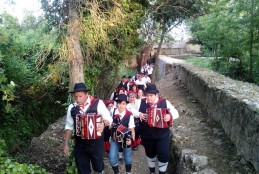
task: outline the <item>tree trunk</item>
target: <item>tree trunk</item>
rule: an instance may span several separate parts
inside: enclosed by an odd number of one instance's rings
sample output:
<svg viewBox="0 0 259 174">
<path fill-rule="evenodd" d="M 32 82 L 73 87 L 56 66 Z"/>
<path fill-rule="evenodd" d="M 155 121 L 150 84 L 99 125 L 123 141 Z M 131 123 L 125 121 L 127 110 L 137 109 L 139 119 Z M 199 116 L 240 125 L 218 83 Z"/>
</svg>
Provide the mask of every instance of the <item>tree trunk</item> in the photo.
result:
<svg viewBox="0 0 259 174">
<path fill-rule="evenodd" d="M 249 54 L 249 81 L 252 82 L 253 80 L 252 81 L 253 77 L 253 39 L 254 41 L 253 36 L 254 36 L 253 34 L 253 30 L 254 29 L 250 28 L 250 39 Z"/>
<path fill-rule="evenodd" d="M 253 82 L 253 51 L 254 35 L 254 28 L 253 24 L 254 10 L 254 1 L 252 0 L 251 4 L 251 8 L 250 15 L 251 16 L 250 21 L 250 38 L 249 53 L 249 82 Z"/>
<path fill-rule="evenodd" d="M 69 7 L 69 16 L 68 14 L 69 19 L 67 29 L 67 42 L 68 50 L 69 70 L 69 84 L 70 90 L 73 88 L 74 84 L 80 82 L 84 82 L 84 62 L 80 44 L 80 28 L 81 30 L 79 12 L 78 12 L 80 5 L 80 0 L 70 0 Z"/>
<path fill-rule="evenodd" d="M 137 61 L 138 65 L 137 70 L 138 68 L 138 72 L 140 72 L 142 67 L 147 63 L 148 58 L 150 58 L 150 54 L 152 50 L 153 46 L 153 44 L 150 44 L 146 45 L 142 47 L 140 52 L 140 56 L 137 57 Z"/>
<path fill-rule="evenodd" d="M 157 71 L 158 65 L 157 61 L 159 57 L 161 50 L 163 44 L 166 31 L 166 27 L 164 25 L 162 32 L 159 44 L 157 51 L 157 53 L 155 55 L 155 64 L 152 76 L 152 78 L 151 82 L 154 83 L 155 83 Z"/>
</svg>

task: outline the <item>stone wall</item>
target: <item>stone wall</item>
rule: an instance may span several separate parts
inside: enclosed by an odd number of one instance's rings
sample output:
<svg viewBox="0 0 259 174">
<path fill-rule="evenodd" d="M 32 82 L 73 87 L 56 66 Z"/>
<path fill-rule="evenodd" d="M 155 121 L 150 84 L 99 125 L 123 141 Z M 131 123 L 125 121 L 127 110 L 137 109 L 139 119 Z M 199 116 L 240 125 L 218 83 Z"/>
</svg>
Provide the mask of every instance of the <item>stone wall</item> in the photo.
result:
<svg viewBox="0 0 259 174">
<path fill-rule="evenodd" d="M 166 74 L 173 72 L 173 75 L 179 80 L 186 85 L 187 88 L 203 107 L 207 111 L 208 115 L 217 121 L 221 124 L 225 132 L 230 138 L 235 145 L 239 153 L 243 155 L 246 160 L 252 163 L 255 169 L 259 172 L 259 87 L 255 85 L 230 79 L 224 76 L 209 70 L 198 68 L 187 63 L 181 60 L 160 56 L 158 63 L 158 70 L 156 80 L 158 80 Z"/>
</svg>

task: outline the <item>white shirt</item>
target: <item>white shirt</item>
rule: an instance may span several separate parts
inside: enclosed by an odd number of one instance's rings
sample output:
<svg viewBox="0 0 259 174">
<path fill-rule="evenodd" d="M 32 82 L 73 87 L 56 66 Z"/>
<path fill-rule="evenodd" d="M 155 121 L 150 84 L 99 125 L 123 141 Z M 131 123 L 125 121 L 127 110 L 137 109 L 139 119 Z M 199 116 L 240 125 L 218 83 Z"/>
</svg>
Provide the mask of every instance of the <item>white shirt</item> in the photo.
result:
<svg viewBox="0 0 259 174">
<path fill-rule="evenodd" d="M 135 83 L 138 85 L 144 85 L 144 88 L 146 88 L 146 83 L 144 78 L 143 77 L 141 81 L 138 79 Z"/>
<path fill-rule="evenodd" d="M 141 68 L 141 72 L 144 73 L 146 70 L 147 72 L 148 67 L 145 65 Z"/>
<path fill-rule="evenodd" d="M 169 109 L 170 112 L 173 118 L 173 119 L 177 119 L 179 117 L 179 113 L 178 112 L 173 105 L 172 105 L 170 101 L 166 100 L 166 105 L 168 110 Z M 155 103 L 157 103 L 159 99 L 158 96 L 155 101 Z"/>
<path fill-rule="evenodd" d="M 150 77 L 146 76 L 144 77 L 145 79 L 146 84 L 147 83 L 151 83 L 151 81 Z"/>
<path fill-rule="evenodd" d="M 140 101 L 142 100 L 139 100 L 135 99 L 135 103 L 134 104 L 132 103 L 128 103 L 127 105 L 127 109 L 132 112 L 132 113 L 134 117 L 139 118 L 139 114 L 140 114 L 139 110 L 141 102 Z"/>
<path fill-rule="evenodd" d="M 114 98 L 115 92 L 112 92 L 111 97 L 110 95 L 110 100 L 113 100 Z"/>
<path fill-rule="evenodd" d="M 130 117 L 130 119 L 128 124 L 128 128 L 134 128 L 135 127 L 134 118 L 132 114 Z M 120 120 L 122 120 L 126 113 L 126 109 L 121 113 L 119 113 L 118 109 L 115 108 L 116 109 L 114 114 L 114 115 L 118 115 L 116 114 L 120 115 Z M 114 108 L 113 110 L 111 110 L 111 114 L 112 113 L 114 112 Z"/>
<path fill-rule="evenodd" d="M 153 71 L 153 69 L 150 65 L 149 68 L 147 70 L 148 75 L 151 75 Z"/>
<path fill-rule="evenodd" d="M 112 121 L 113 121 L 109 111 L 106 107 L 103 101 L 101 100 L 99 100 L 97 107 L 97 114 L 101 115 L 103 119 L 108 121 L 111 126 Z M 65 129 L 74 130 L 74 121 L 71 115 L 71 110 L 73 107 L 79 105 L 75 102 L 74 104 L 70 104 L 67 110 L 66 122 Z M 89 97 L 88 97 L 86 102 L 89 103 L 84 107 L 83 111 L 86 112 L 86 111 L 90 105 L 90 101 L 91 102 Z"/>
</svg>

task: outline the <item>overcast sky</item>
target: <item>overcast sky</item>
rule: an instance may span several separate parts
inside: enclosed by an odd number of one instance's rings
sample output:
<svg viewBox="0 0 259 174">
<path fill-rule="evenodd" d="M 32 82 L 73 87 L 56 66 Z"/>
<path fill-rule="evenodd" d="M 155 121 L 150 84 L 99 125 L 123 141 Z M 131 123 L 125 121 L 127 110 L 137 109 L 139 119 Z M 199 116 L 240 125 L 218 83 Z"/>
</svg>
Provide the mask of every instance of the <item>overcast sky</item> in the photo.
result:
<svg viewBox="0 0 259 174">
<path fill-rule="evenodd" d="M 40 16 L 38 15 L 42 14 L 42 10 L 40 8 L 40 0 L 0 0 L 0 14 L 6 11 L 10 14 L 17 17 L 20 22 L 24 16 L 24 11 L 26 11 L 26 10 L 31 12 L 36 16 Z"/>
<path fill-rule="evenodd" d="M 31 12 L 36 16 L 38 16 L 42 14 L 43 13 L 41 9 L 40 10 L 41 3 L 40 5 L 40 0 L 0 0 L 0 14 L 4 12 L 2 11 L 6 11 L 10 14 L 17 17 L 20 22 L 21 22 L 24 16 L 24 13 L 26 10 Z M 176 40 L 185 41 L 190 37 L 187 32 L 185 28 L 186 26 L 183 25 L 176 28 L 170 32 L 174 37 Z"/>
</svg>

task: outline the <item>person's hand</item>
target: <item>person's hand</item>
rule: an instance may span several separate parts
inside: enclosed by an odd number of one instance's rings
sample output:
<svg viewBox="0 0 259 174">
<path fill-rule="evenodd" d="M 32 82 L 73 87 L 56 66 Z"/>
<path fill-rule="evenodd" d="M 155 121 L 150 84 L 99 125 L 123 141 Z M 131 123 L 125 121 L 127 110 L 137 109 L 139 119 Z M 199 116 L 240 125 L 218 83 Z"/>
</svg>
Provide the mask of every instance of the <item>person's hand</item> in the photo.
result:
<svg viewBox="0 0 259 174">
<path fill-rule="evenodd" d="M 67 144 L 65 144 L 64 148 L 63 152 L 64 151 L 65 156 L 69 156 L 70 152 L 69 145 Z"/>
<path fill-rule="evenodd" d="M 171 117 L 171 115 L 170 114 L 166 114 L 164 117 L 164 121 L 166 122 L 170 121 Z"/>
<path fill-rule="evenodd" d="M 108 120 L 103 120 L 104 124 L 105 125 L 109 125 L 109 124 Z"/>
<path fill-rule="evenodd" d="M 131 146 L 132 142 L 131 143 L 131 139 L 126 139 L 126 144 L 127 146 Z"/>
<path fill-rule="evenodd" d="M 140 113 L 139 116 L 141 122 L 146 120 L 146 114 L 142 113 Z"/>
<path fill-rule="evenodd" d="M 97 128 L 97 132 L 102 133 L 104 129 L 105 125 L 104 127 L 104 122 L 103 122 L 99 124 Z"/>
</svg>

